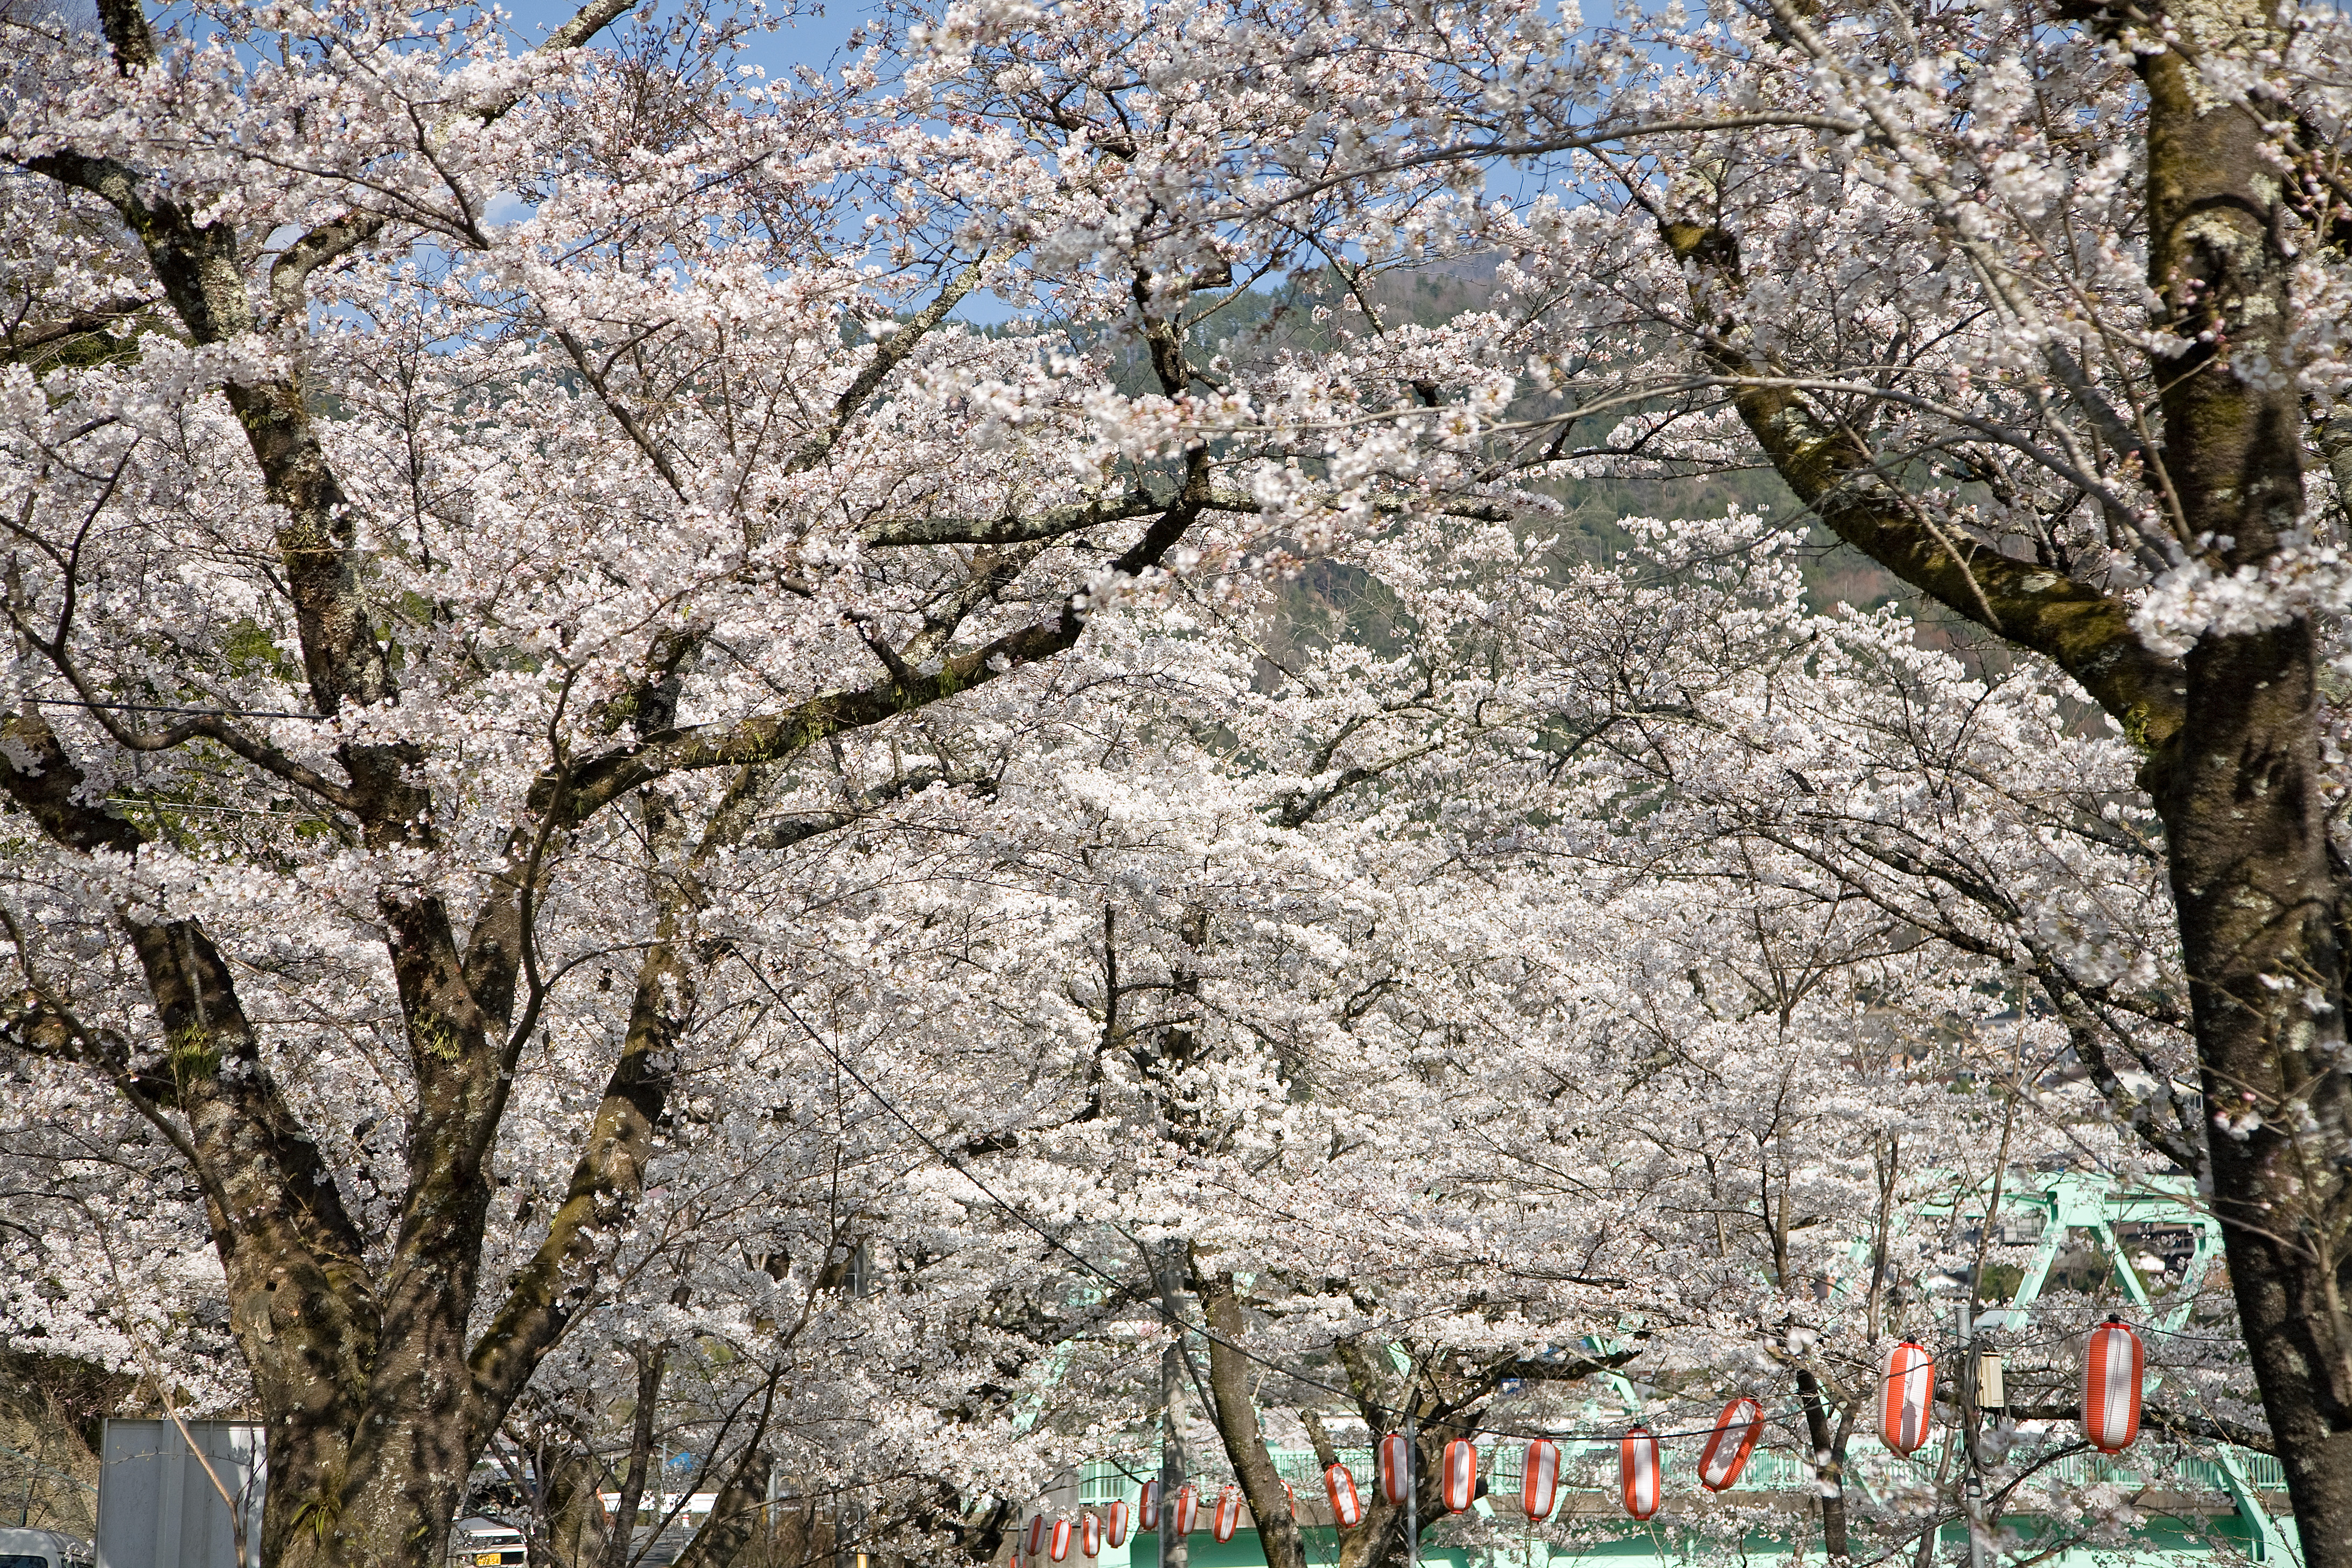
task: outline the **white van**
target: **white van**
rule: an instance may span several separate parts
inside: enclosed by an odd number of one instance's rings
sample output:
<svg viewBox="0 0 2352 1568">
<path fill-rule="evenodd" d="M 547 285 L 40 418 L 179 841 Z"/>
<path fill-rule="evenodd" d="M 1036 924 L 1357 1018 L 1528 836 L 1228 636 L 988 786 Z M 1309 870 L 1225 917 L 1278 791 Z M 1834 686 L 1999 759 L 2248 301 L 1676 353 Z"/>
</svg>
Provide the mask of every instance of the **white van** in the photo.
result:
<svg viewBox="0 0 2352 1568">
<path fill-rule="evenodd" d="M 92 1568 L 95 1559 L 89 1544 L 61 1533 L 39 1529 L 0 1528 L 0 1568 Z"/>
<path fill-rule="evenodd" d="M 452 1530 L 449 1559 L 454 1568 L 520 1568 L 527 1559 L 523 1533 L 507 1522 L 485 1516 L 475 1516 L 457 1521 Z M 5 1560 L 0 1560 L 0 1568 L 10 1568 Z"/>
</svg>

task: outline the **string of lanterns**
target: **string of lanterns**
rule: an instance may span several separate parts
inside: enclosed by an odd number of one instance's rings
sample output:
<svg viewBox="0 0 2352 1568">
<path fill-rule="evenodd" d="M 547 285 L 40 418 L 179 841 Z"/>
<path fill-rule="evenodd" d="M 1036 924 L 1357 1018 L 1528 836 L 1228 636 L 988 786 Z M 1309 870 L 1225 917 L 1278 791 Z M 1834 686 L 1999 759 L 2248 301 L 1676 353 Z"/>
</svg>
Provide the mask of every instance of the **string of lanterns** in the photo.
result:
<svg viewBox="0 0 2352 1568">
<path fill-rule="evenodd" d="M 2104 1455 L 2117 1455 L 2134 1444 L 2140 1426 L 2145 1368 L 2144 1345 L 2136 1331 L 2112 1315 L 2090 1333 L 2084 1359 L 2080 1420 L 2085 1439 Z M 1889 1451 L 1906 1458 L 1926 1445 L 1932 1432 L 1937 1363 L 1927 1348 L 1909 1340 L 1892 1346 L 1885 1358 L 1877 1425 L 1879 1439 Z M 1727 1404 L 1707 1433 L 1697 1468 L 1702 1487 L 1718 1493 L 1737 1484 L 1760 1439 L 1767 1417 L 1757 1399 L 1740 1394 Z M 1112 1500 L 1102 1518 L 1088 1510 L 1076 1526 L 1066 1517 L 1034 1516 L 1024 1536 L 1028 1557 L 1063 1563 L 1075 1538 L 1081 1556 L 1091 1563 L 1104 1546 L 1125 1546 L 1131 1531 L 1128 1503 Z M 1636 1424 L 1619 1439 L 1620 1474 L 1623 1511 L 1634 1521 L 1649 1521 L 1663 1504 L 1663 1473 L 1659 1436 Z M 1552 1438 L 1528 1438 L 1522 1468 L 1521 1510 L 1530 1521 L 1549 1520 L 1558 1501 L 1561 1453 Z M 1468 1511 L 1477 1497 L 1477 1450 L 1467 1437 L 1445 1444 L 1440 1473 L 1442 1500 L 1448 1512 Z M 1391 1432 L 1374 1447 L 1380 1494 L 1393 1507 L 1404 1507 L 1412 1483 L 1412 1456 L 1402 1433 Z M 1324 1480 L 1333 1519 L 1344 1530 L 1360 1524 L 1366 1511 L 1348 1465 L 1335 1462 L 1325 1469 Z M 1241 1487 L 1227 1483 L 1218 1495 L 1210 1523 L 1214 1541 L 1227 1542 L 1238 1530 L 1244 1501 Z M 1160 1481 L 1145 1480 L 1132 1521 L 1138 1530 L 1159 1529 Z M 1186 1484 L 1173 1500 L 1174 1526 L 1178 1534 L 1192 1534 L 1199 1514 L 1199 1494 Z M 1287 1481 L 1283 1485 L 1295 1517 L 1297 1496 Z"/>
</svg>

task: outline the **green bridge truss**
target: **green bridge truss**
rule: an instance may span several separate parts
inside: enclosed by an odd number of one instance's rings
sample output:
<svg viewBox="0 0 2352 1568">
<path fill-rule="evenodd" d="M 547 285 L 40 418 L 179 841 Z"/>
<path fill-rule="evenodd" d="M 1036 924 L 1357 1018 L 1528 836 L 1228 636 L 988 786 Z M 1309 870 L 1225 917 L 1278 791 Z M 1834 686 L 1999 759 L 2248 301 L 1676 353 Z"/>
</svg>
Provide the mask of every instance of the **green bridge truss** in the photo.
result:
<svg viewBox="0 0 2352 1568">
<path fill-rule="evenodd" d="M 1797 1454 L 1761 1448 L 1722 1504 L 1711 1504 L 1696 1483 L 1696 1443 L 1671 1444 L 1664 1460 L 1667 1506 L 1648 1527 L 1623 1518 L 1617 1502 L 1615 1443 L 1562 1442 L 1561 1502 L 1549 1525 L 1530 1529 L 1517 1510 L 1522 1443 L 1481 1444 L 1480 1472 L 1488 1489 L 1471 1517 L 1425 1529 L 1421 1561 L 1430 1568 L 1562 1568 L 1589 1558 L 1600 1568 L 1716 1562 L 1766 1568 L 1804 1558 L 1803 1531 L 1754 1533 L 1736 1543 L 1680 1530 L 1712 1506 L 1759 1506 L 1792 1513 L 1812 1508 L 1812 1468 Z M 2145 1177 L 2126 1185 L 2105 1177 L 2056 1173 L 2003 1191 L 1990 1216 L 1982 1193 L 1925 1209 L 1924 1213 L 1995 1226 L 2011 1268 L 2020 1248 L 2032 1248 L 2006 1303 L 1979 1311 L 1979 1328 L 2016 1333 L 2029 1327 L 2052 1271 L 2068 1251 L 2087 1246 L 2103 1257 L 2160 1352 L 2163 1334 L 2182 1331 L 2207 1272 L 2222 1256 L 2220 1230 L 2186 1177 Z M 2194 1457 L 2144 1440 L 2122 1456 L 2066 1455 L 2038 1472 L 2062 1488 L 2116 1487 L 2142 1517 L 2125 1548 L 2065 1546 L 2048 1519 L 2008 1514 L 1998 1524 L 2020 1542 L 2022 1555 L 1999 1554 L 1995 1563 L 2030 1560 L 2040 1568 L 2203 1568 L 2234 1560 L 2290 1566 L 2301 1563 L 2281 1469 L 2273 1457 L 2216 1443 Z M 1276 1468 L 1295 1487 L 1310 1564 L 1335 1564 L 1339 1553 L 1317 1459 L 1310 1450 L 1275 1449 Z M 1229 1543 L 1215 1543 L 1205 1526 L 1217 1489 L 1230 1478 L 1213 1465 L 1194 1477 L 1202 1495 L 1202 1527 L 1187 1540 L 1189 1568 L 1264 1568 L 1254 1533 L 1245 1523 Z M 1098 1509 L 1122 1495 L 1133 1504 L 1140 1478 L 1157 1469 L 1156 1458 L 1139 1455 L 1089 1463 L 1056 1503 Z M 2129 1231 L 2158 1226 L 2176 1255 L 2179 1280 L 2158 1296 L 2135 1263 Z M 1140 1531 L 1122 1549 L 1106 1549 L 1093 1568 L 1151 1568 L 1159 1557 L 1157 1532 Z M 1937 1563 L 1967 1562 L 1966 1527 L 1950 1521 L 1937 1529 Z M 1372 1484 L 1372 1455 L 1363 1447 L 1340 1451 L 1361 1488 Z M 2147 1386 L 2152 1396 L 2162 1387 L 2161 1354 L 2151 1356 Z M 1886 1559 L 1887 1568 L 1912 1568 L 1916 1556 L 1907 1546 Z M 1937 1446 L 1915 1458 L 1944 1474 Z M 1612 1378 L 1629 1405 L 1639 1401 L 1632 1386 Z M 1946 1421 L 1938 1443 L 1957 1440 Z M 1090 1568 L 1075 1555 L 1062 1568 Z"/>
</svg>

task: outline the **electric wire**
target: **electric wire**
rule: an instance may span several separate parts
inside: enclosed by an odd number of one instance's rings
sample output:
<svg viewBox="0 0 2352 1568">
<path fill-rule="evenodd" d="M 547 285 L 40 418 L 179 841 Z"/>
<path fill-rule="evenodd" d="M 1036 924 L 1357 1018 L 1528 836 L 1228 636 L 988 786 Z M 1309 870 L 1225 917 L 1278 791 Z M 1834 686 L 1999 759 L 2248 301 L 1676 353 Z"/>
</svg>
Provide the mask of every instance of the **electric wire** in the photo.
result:
<svg viewBox="0 0 2352 1568">
<path fill-rule="evenodd" d="M 746 961 L 746 966 L 775 1002 L 832 1062 L 946 1165 L 967 1181 L 1002 1212 L 1091 1274 L 1124 1292 L 1131 1283 L 1110 1274 L 994 1192 L 969 1166 L 933 1139 L 853 1066 L 803 1018 L 756 963 Z M 1184 1334 L 1197 1334 L 1295 1382 L 1364 1406 L 1386 1417 L 1401 1417 L 1404 1412 L 1307 1375 L 1215 1332 L 1204 1324 L 1194 1324 L 1162 1301 L 1154 1303 L 1155 1313 L 1171 1328 Z M 1465 1437 L 1488 1436 L 1607 1445 L 1627 1435 L 1623 1431 L 1589 1432 L 1579 1430 L 1526 1431 L 1496 1426 L 1445 1422 L 1440 1429 L 1461 1431 Z M 1649 1432 L 1658 1440 L 1712 1436 L 1718 1426 Z M 1801 1407 L 1764 1413 L 1767 1419 L 1801 1419 L 1805 1412 Z M 1141 1250 L 1142 1244 L 1121 1230 L 1120 1234 Z"/>
<path fill-rule="evenodd" d="M 2137 1331 L 2158 1334 L 2173 1339 L 2196 1342 L 2243 1346 L 2245 1342 L 2242 1336 L 2222 1336 L 2199 1335 L 2167 1328 L 2152 1322 L 2141 1324 L 2130 1324 Z"/>
<path fill-rule="evenodd" d="M 148 712 L 213 718 L 262 718 L 299 720 L 313 722 L 329 722 L 328 716 L 290 711 L 191 707 L 178 705 L 91 701 L 78 699 L 25 696 L 19 700 L 31 704 L 112 711 Z"/>
<path fill-rule="evenodd" d="M 948 1167 L 962 1177 L 1004 1214 L 1089 1273 L 1124 1292 L 1131 1285 L 1099 1267 L 996 1193 L 953 1153 L 944 1148 L 877 1089 L 813 1027 L 755 964 L 746 964 L 765 990 L 826 1057 Z M 1186 1334 L 1197 1334 L 1288 1379 L 1366 1406 L 1385 1416 L 1402 1416 L 1402 1411 L 1306 1375 L 1189 1320 L 1161 1301 L 1152 1310 L 1171 1328 Z M 1441 1428 L 1464 1431 L 1468 1436 L 1606 1441 L 1622 1434 L 1586 1435 L 1555 1432 L 1524 1432 L 1489 1426 L 1461 1426 L 1447 1421 Z M 1653 1434 L 1659 1437 L 1708 1435 L 1714 1427 Z M 1135 1237 L 1126 1237 L 1131 1244 L 1141 1247 Z"/>
</svg>

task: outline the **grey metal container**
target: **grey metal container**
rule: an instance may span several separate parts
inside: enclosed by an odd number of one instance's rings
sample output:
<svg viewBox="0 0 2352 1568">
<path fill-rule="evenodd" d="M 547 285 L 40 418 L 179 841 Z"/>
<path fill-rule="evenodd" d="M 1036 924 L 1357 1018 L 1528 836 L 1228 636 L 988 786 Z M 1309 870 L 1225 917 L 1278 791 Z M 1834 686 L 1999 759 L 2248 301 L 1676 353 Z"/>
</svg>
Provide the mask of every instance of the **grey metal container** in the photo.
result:
<svg viewBox="0 0 2352 1568">
<path fill-rule="evenodd" d="M 258 1568 L 262 1501 L 266 1481 L 266 1447 L 261 1425 L 248 1421 L 186 1421 L 184 1425 L 167 1419 L 109 1419 L 102 1438 L 96 1552 L 98 1568 Z M 245 1562 L 237 1563 L 231 1502 L 243 1521 Z"/>
</svg>

